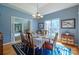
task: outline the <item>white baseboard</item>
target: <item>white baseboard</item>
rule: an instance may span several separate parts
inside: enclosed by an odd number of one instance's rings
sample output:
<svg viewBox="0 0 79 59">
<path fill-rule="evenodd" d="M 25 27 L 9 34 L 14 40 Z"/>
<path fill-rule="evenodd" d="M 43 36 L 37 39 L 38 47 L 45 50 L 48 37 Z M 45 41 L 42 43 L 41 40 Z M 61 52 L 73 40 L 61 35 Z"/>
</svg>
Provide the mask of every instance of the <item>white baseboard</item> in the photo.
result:
<svg viewBox="0 0 79 59">
<path fill-rule="evenodd" d="M 13 44 L 10 42 L 6 43 L 2 44 L 4 45 Z"/>
<path fill-rule="evenodd" d="M 22 41 L 18 41 L 16 42 L 11 42 L 5 43 L 2 45 L 14 44 L 21 42 Z"/>
</svg>

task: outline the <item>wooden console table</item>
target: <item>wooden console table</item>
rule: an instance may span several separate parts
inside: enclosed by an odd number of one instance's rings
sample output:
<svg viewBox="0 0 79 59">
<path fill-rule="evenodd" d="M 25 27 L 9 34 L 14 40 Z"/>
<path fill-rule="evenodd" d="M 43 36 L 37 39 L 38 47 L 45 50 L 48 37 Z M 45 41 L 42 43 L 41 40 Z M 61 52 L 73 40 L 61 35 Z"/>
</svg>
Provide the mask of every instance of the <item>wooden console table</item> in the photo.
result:
<svg viewBox="0 0 79 59">
<path fill-rule="evenodd" d="M 74 35 L 72 35 L 68 34 L 70 35 L 62 34 L 61 37 L 61 42 L 66 44 L 75 45 L 74 40 L 74 38 L 75 40 Z"/>
</svg>

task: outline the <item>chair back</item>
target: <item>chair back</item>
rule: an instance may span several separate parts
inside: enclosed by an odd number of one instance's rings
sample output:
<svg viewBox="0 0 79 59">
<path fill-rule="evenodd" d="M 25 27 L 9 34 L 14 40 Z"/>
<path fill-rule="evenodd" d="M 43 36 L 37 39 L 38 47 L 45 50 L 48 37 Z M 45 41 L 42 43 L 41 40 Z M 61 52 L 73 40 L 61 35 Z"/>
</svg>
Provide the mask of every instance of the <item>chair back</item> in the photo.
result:
<svg viewBox="0 0 79 59">
<path fill-rule="evenodd" d="M 58 33 L 56 33 L 54 38 L 53 41 L 53 50 L 55 48 L 58 36 Z"/>
<path fill-rule="evenodd" d="M 33 46 L 34 44 L 33 41 L 32 34 L 31 33 L 27 33 L 28 37 L 28 39 L 30 46 L 34 47 Z"/>
<path fill-rule="evenodd" d="M 28 39 L 29 43 L 28 43 L 30 48 L 34 49 L 33 50 L 33 55 L 35 55 L 35 47 L 32 35 L 31 33 L 27 33 L 28 35 Z"/>
<path fill-rule="evenodd" d="M 3 53 L 3 34 L 4 33 L 0 32 L 0 55 L 4 54 Z"/>
<path fill-rule="evenodd" d="M 24 33 L 20 32 L 21 40 L 24 45 L 27 45 L 28 44 L 27 37 L 26 39 L 27 34 L 24 35 Z"/>
</svg>

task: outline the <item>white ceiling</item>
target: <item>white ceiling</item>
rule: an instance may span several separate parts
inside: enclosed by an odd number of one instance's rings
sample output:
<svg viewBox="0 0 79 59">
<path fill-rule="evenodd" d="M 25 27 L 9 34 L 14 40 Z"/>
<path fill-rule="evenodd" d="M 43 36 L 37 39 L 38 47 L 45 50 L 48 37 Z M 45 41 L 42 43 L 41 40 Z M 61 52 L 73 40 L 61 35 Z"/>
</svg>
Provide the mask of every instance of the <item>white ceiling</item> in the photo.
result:
<svg viewBox="0 0 79 59">
<path fill-rule="evenodd" d="M 79 5 L 76 3 L 40 3 L 38 4 L 39 12 L 43 15 L 44 15 L 58 11 L 64 9 L 75 6 L 75 5 Z M 37 9 L 37 5 L 36 7 L 37 4 L 35 3 L 5 3 L 7 4 L 2 4 L 9 7 L 10 7 L 14 9 L 16 9 L 20 11 L 28 13 L 32 15 L 32 14 L 36 13 Z"/>
</svg>

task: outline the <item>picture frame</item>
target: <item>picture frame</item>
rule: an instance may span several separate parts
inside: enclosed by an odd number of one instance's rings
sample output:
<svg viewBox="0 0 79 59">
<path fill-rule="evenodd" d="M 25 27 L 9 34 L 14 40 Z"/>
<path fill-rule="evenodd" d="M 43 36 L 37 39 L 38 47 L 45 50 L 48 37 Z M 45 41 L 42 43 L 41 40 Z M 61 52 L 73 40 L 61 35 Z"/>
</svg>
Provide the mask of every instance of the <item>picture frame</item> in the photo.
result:
<svg viewBox="0 0 79 59">
<path fill-rule="evenodd" d="M 44 23 L 38 23 L 38 28 L 40 29 L 44 29 Z"/>
<path fill-rule="evenodd" d="M 20 24 L 15 24 L 15 31 L 16 33 L 20 31 L 22 31 L 22 24 L 18 23 Z"/>
<path fill-rule="evenodd" d="M 75 18 L 71 18 L 73 19 L 69 19 L 61 20 L 61 28 L 66 29 L 74 29 L 75 27 Z"/>
</svg>

